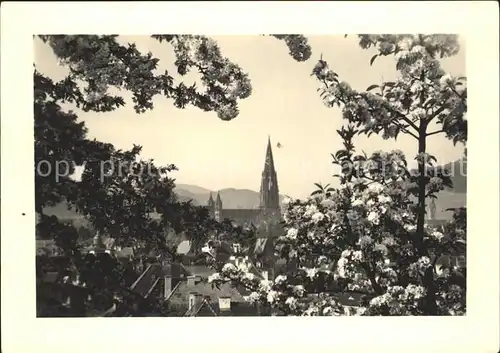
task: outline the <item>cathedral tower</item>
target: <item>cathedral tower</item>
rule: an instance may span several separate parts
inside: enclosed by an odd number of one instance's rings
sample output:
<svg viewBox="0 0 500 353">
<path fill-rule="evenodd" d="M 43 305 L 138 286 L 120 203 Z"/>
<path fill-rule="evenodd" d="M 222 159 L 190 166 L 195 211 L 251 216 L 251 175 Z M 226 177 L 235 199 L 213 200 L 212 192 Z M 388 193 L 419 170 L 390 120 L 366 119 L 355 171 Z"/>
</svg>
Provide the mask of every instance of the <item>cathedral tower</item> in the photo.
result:
<svg viewBox="0 0 500 353">
<path fill-rule="evenodd" d="M 261 185 L 260 194 L 260 207 L 264 213 L 275 213 L 280 210 L 279 191 L 276 171 L 275 169 L 271 145 L 270 137 L 269 136 L 267 146 L 264 169 L 262 173 Z"/>
<path fill-rule="evenodd" d="M 214 212 L 215 204 L 214 199 L 213 201 L 212 193 L 210 193 L 209 199 L 207 205 L 207 206 L 211 212 Z"/>
</svg>

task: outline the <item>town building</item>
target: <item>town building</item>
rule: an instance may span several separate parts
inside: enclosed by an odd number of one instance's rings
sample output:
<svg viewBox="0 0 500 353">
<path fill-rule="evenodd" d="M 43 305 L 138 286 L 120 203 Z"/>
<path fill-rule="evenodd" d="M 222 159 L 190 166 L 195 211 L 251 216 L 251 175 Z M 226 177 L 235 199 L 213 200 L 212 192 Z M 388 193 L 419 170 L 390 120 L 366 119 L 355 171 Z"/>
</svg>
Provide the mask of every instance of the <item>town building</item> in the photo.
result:
<svg viewBox="0 0 500 353">
<path fill-rule="evenodd" d="M 275 167 L 270 137 L 269 137 L 266 151 L 264 167 L 261 175 L 260 198 L 260 207 L 255 209 L 230 209 L 224 208 L 223 201 L 218 192 L 214 200 L 212 193 L 210 195 L 207 206 L 213 216 L 217 221 L 221 221 L 225 219 L 230 219 L 241 225 L 248 225 L 252 224 L 263 230 L 269 231 L 272 226 L 278 224 L 281 220 L 281 210 L 278 180 Z"/>
</svg>

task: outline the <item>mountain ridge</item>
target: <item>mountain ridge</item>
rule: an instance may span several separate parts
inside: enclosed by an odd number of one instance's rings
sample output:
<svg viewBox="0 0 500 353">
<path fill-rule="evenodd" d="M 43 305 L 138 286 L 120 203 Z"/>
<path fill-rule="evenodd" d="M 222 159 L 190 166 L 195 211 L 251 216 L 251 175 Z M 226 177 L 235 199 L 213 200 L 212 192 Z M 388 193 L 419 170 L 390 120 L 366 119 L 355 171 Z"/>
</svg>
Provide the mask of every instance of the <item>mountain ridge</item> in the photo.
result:
<svg viewBox="0 0 500 353">
<path fill-rule="evenodd" d="M 202 206 L 207 205 L 211 193 L 214 200 L 218 192 L 220 196 L 223 205 L 223 209 L 252 209 L 259 208 L 260 204 L 260 193 L 256 191 L 248 189 L 239 189 L 230 187 L 217 190 L 210 190 L 196 185 L 184 184 L 177 184 L 174 191 L 181 200 L 185 201 L 191 199 L 194 204 Z M 281 203 L 286 196 L 280 194 L 279 198 Z M 201 190 L 197 193 L 192 191 L 196 190 Z"/>
<path fill-rule="evenodd" d="M 211 192 L 214 200 L 218 191 L 220 195 L 223 205 L 223 209 L 251 209 L 258 208 L 260 204 L 260 193 L 249 189 L 226 188 L 218 190 L 212 190 L 195 185 L 180 183 L 175 186 L 174 191 L 178 196 L 181 201 L 192 200 L 193 204 L 201 206 L 206 206 Z M 462 159 L 443 165 L 444 168 L 449 168 L 451 177 L 453 184 L 453 188 L 447 188 L 438 194 L 438 198 L 436 201 L 436 217 L 439 219 L 450 219 L 453 213 L 445 211 L 446 208 L 450 208 L 466 206 L 467 176 L 467 162 L 466 157 Z M 61 219 L 84 219 L 73 210 L 68 210 L 66 203 L 62 203 L 55 206 L 44 208 L 44 213 L 48 215 L 54 215 Z M 286 197 L 280 194 L 280 203 Z"/>
</svg>

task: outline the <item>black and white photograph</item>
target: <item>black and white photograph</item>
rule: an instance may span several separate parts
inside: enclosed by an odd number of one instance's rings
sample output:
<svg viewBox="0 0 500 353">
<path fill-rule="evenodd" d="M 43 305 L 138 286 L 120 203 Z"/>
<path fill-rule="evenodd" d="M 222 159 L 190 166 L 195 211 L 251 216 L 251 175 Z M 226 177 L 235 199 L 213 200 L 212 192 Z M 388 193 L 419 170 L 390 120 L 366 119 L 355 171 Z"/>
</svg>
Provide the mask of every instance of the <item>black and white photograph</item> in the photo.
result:
<svg viewBox="0 0 500 353">
<path fill-rule="evenodd" d="M 32 220 L 32 234 L 16 233 L 34 247 L 30 254 L 34 276 L 30 283 L 34 319 L 99 319 L 105 328 L 110 318 L 165 318 L 165 325 L 177 318 L 212 318 L 203 325 L 216 326 L 227 317 L 277 317 L 457 317 L 467 318 L 478 307 L 471 300 L 479 300 L 467 274 L 467 264 L 477 272 L 482 263 L 477 248 L 468 246 L 468 240 L 478 242 L 482 232 L 476 225 L 468 238 L 468 203 L 475 202 L 476 212 L 483 212 L 467 181 L 468 147 L 474 169 L 487 162 L 473 158 L 492 148 L 468 142 L 468 82 L 471 78 L 469 56 L 476 44 L 460 31 L 402 29 L 369 32 L 338 28 L 330 33 L 298 30 L 278 32 L 260 30 L 257 24 L 253 34 L 173 31 L 108 31 L 36 31 L 31 33 L 32 59 L 31 75 L 33 144 L 29 144 L 34 182 L 21 217 Z M 24 188 L 2 182 L 2 225 L 7 217 L 5 189 Z M 498 177 L 484 176 L 483 199 L 493 197 L 486 184 Z M 16 118 L 2 114 L 2 151 L 4 147 L 4 119 Z M 16 264 L 2 260 L 2 273 Z M 498 282 L 488 288 L 498 296 Z M 13 163 L 3 166 L 2 179 Z M 490 171 L 498 174 L 498 160 Z"/>
<path fill-rule="evenodd" d="M 466 269 L 467 75 L 465 69 L 466 43 L 457 34 L 400 34 L 321 36 L 285 35 L 219 36 L 165 34 L 148 36 L 91 35 L 35 35 L 34 85 L 37 278 L 37 315 L 41 317 L 341 315 L 466 315 Z"/>
</svg>

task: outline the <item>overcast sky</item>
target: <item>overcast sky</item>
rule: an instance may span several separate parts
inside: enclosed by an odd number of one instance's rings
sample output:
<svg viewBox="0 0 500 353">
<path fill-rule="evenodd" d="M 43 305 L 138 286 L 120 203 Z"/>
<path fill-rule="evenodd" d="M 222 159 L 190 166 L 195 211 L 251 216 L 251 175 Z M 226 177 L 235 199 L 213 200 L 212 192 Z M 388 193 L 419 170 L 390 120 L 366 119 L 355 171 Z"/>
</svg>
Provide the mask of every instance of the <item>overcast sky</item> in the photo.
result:
<svg viewBox="0 0 500 353">
<path fill-rule="evenodd" d="M 240 103 L 240 116 L 229 122 L 219 120 L 215 113 L 206 113 L 195 108 L 177 109 L 164 97 L 154 98 L 155 110 L 137 116 L 130 104 L 111 113 L 86 113 L 75 110 L 88 127 L 90 137 L 114 144 L 117 148 L 126 149 L 135 144 L 143 145 L 143 158 L 154 158 L 158 164 L 174 163 L 180 169 L 173 175 L 178 183 L 193 184 L 213 190 L 231 187 L 259 190 L 268 135 L 271 136 L 275 161 L 281 193 L 297 197 L 305 197 L 313 190 L 315 182 L 330 183 L 334 172 L 330 154 L 341 147 L 341 142 L 335 132 L 343 123 L 339 108 L 325 108 L 317 92 L 319 85 L 310 74 L 320 54 L 339 75 L 340 79 L 350 83 L 355 89 L 366 89 L 369 85 L 396 78 L 394 58 L 382 58 L 369 65 L 373 51 L 360 49 L 354 36 L 308 36 L 314 53 L 309 61 L 299 64 L 289 56 L 287 46 L 282 42 L 270 37 L 254 36 L 216 36 L 223 54 L 239 65 L 249 74 L 253 89 L 252 95 Z M 158 42 L 146 36 L 122 36 L 119 41 L 136 43 L 139 50 L 145 52 L 150 51 L 160 59 L 159 70 L 173 70 L 174 56 L 170 45 Z M 413 159 L 417 147 L 414 139 L 401 136 L 397 142 L 383 140 L 377 137 L 355 139 L 357 149 L 367 151 L 400 149 Z M 38 70 L 54 79 L 62 79 L 67 72 L 65 68 L 58 65 L 49 47 L 35 39 L 35 63 Z M 463 146 L 455 146 L 440 135 L 429 137 L 428 150 L 444 163 L 458 159 L 463 154 Z M 461 42 L 461 52 L 456 57 L 443 59 L 443 68 L 454 75 L 465 76 L 465 43 Z M 278 141 L 283 147 L 276 148 Z"/>
</svg>

